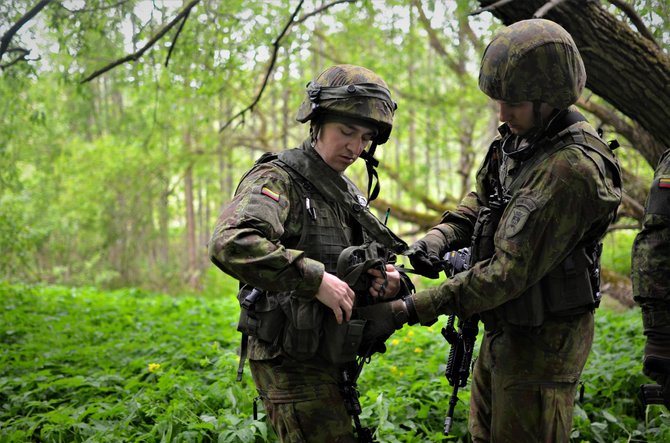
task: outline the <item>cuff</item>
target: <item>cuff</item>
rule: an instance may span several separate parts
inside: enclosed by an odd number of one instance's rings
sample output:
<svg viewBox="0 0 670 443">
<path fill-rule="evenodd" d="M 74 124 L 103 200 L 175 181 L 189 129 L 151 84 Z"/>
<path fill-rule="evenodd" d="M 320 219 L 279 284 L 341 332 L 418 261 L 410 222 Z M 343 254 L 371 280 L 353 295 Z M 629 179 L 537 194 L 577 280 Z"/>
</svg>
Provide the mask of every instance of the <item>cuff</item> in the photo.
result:
<svg viewBox="0 0 670 443">
<path fill-rule="evenodd" d="M 295 295 L 302 298 L 313 298 L 316 293 L 317 293 L 322 281 L 325 270 L 324 266 L 321 262 L 307 258 L 303 258 L 301 265 L 301 270 L 302 278 L 294 291 Z"/>
</svg>

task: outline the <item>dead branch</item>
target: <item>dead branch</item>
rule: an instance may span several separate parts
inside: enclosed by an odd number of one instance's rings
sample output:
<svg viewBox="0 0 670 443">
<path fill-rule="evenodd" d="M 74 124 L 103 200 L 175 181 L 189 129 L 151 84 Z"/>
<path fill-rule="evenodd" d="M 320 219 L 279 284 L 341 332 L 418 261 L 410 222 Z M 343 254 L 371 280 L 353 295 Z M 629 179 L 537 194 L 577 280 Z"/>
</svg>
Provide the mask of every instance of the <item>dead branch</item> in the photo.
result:
<svg viewBox="0 0 670 443">
<path fill-rule="evenodd" d="M 557 6 L 561 3 L 565 1 L 566 0 L 549 0 L 533 14 L 533 18 L 542 18 L 553 8 Z"/>
<path fill-rule="evenodd" d="M 490 5 L 476 10 L 470 13 L 469 15 L 472 16 L 478 15 L 484 12 L 492 11 L 504 5 L 513 1 L 515 0 L 500 0 Z"/>
<path fill-rule="evenodd" d="M 3 55 L 7 52 L 10 42 L 18 30 L 26 24 L 30 20 L 36 16 L 41 10 L 49 4 L 51 0 L 42 0 L 25 14 L 11 27 L 7 31 L 0 39 L 0 60 L 2 59 Z M 12 63 L 11 64 L 16 63 L 16 60 Z"/>
<path fill-rule="evenodd" d="M 192 0 L 176 17 L 159 31 L 150 41 L 137 51 L 113 62 L 98 70 L 81 81 L 81 83 L 85 83 L 120 65 L 129 61 L 136 61 L 149 49 L 179 22 L 182 21 L 182 25 L 190 13 L 191 9 L 197 5 L 201 0 Z"/>
</svg>

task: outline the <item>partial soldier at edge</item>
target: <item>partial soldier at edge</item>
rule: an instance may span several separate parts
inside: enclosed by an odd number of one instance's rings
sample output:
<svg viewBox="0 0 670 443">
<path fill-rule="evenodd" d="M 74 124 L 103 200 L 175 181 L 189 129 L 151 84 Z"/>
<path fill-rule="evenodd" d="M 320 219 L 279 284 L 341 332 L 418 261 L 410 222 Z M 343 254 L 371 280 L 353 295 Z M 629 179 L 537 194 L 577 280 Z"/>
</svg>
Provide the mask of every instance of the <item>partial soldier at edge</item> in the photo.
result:
<svg viewBox="0 0 670 443">
<path fill-rule="evenodd" d="M 656 168 L 653 180 L 646 203 L 642 228 L 636 237 L 632 249 L 631 272 L 634 299 L 640 305 L 646 342 L 644 350 L 643 372 L 660 385 L 660 398 L 650 401 L 663 403 L 670 408 L 670 149 L 662 156 Z M 643 401 L 647 397 L 643 386 Z"/>
</svg>

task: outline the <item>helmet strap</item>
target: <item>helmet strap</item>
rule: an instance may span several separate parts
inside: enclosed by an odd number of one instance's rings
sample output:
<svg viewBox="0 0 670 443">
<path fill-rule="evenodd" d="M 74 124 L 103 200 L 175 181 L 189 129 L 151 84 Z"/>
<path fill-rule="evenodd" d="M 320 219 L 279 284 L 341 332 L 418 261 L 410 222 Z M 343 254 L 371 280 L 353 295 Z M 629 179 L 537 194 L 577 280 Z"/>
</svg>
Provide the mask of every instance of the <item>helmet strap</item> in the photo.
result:
<svg viewBox="0 0 670 443">
<path fill-rule="evenodd" d="M 377 198 L 380 191 L 380 185 L 378 175 L 376 168 L 379 164 L 378 160 L 374 158 L 374 154 L 377 147 L 377 143 L 373 141 L 369 149 L 361 153 L 360 157 L 364 159 L 368 176 L 368 181 L 367 198 L 368 204 Z"/>
</svg>

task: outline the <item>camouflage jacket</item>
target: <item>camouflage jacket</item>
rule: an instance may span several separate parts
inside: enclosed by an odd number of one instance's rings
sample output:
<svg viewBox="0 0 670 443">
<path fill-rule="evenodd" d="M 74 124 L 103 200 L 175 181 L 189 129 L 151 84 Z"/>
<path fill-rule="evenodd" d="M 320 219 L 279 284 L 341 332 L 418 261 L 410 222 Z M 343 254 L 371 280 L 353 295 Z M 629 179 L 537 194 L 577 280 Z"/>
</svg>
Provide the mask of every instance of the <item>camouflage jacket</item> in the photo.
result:
<svg viewBox="0 0 670 443">
<path fill-rule="evenodd" d="M 499 138 L 492 144 L 485 160 L 478 172 L 476 190 L 465 197 L 456 210 L 444 213 L 442 223 L 434 228 L 443 234 L 450 250 L 469 245 L 479 211 L 484 206 L 489 206 L 489 198 L 495 191 L 491 184 L 497 182 L 506 187 L 518 176 L 524 177 L 523 182 L 514 186 L 493 238 L 494 252 L 492 257 L 482 261 L 438 286 L 415 294 L 415 304 L 420 321 L 426 324 L 441 314 L 456 314 L 464 318 L 500 307 L 504 304 L 518 298 L 566 260 L 577 247 L 597 243 L 605 233 L 608 226 L 613 219 L 621 199 L 621 185 L 617 161 L 610 152 L 607 160 L 593 150 L 574 143 L 562 143 L 561 147 L 552 150 L 553 137 L 543 146 L 550 154 L 537 164 L 532 164 L 539 147 L 530 158 L 523 161 L 504 159 Z M 559 134 L 586 133 L 596 138 L 595 130 L 587 123 L 581 121 L 571 125 Z M 614 171 L 609 165 L 615 165 Z"/>
<path fill-rule="evenodd" d="M 663 155 L 657 167 L 646 204 L 642 229 L 636 237 L 632 250 L 632 262 L 631 269 L 634 299 L 640 304 L 643 314 L 643 321 L 645 329 L 662 327 L 670 329 L 670 153 L 669 149 Z"/>
<path fill-rule="evenodd" d="M 292 306 L 300 306 L 303 312 L 321 305 L 315 298 L 325 272 L 335 273 L 337 255 L 348 246 L 357 246 L 372 238 L 397 252 L 407 246 L 376 219 L 367 206 L 365 199 L 353 183 L 327 165 L 306 140 L 300 148 L 282 153 L 270 161 L 259 160 L 242 179 L 232 201 L 223 208 L 209 244 L 210 259 L 223 271 L 239 280 L 243 284 L 266 291 L 282 299 L 279 303 L 284 306 L 287 320 L 299 314 L 289 312 Z M 252 337 L 250 355 L 251 359 L 266 359 L 281 354 L 279 342 L 265 344 Z M 328 228 L 319 235 L 305 239 L 305 233 L 316 233 L 306 223 L 319 217 L 319 223 L 326 213 L 334 215 L 328 217 Z M 328 205 L 328 208 L 307 206 L 305 192 L 306 186 L 318 195 L 318 205 Z M 326 263 L 315 258 L 320 256 L 332 256 Z M 321 247 L 314 243 L 320 240 L 329 243 Z M 297 171 L 301 178 L 299 184 L 293 171 Z M 340 245 L 340 250 L 332 251 L 333 247 Z M 287 298 L 297 299 L 291 303 Z"/>
</svg>

